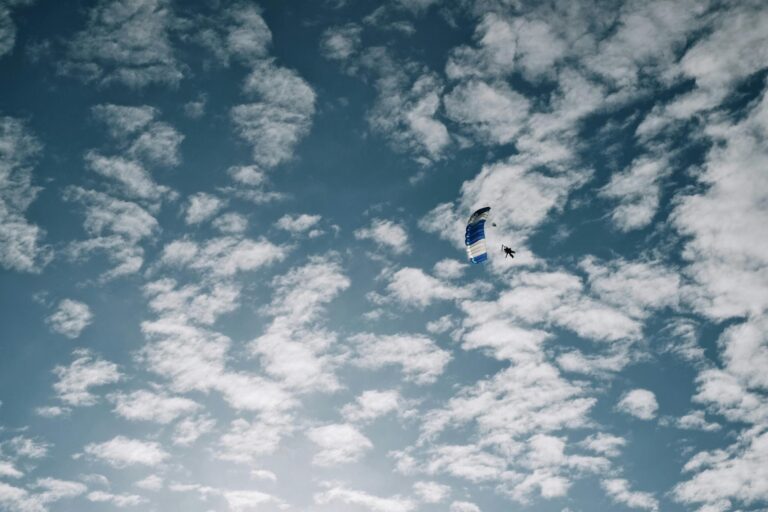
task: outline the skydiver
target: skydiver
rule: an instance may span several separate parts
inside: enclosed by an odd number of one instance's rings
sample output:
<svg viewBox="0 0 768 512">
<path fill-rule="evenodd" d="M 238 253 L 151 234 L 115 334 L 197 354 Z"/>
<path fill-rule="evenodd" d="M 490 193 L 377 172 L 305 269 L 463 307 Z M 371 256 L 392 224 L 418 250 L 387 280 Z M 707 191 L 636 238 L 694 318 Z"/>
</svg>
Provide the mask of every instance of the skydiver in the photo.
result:
<svg viewBox="0 0 768 512">
<path fill-rule="evenodd" d="M 509 247 L 502 244 L 502 250 L 505 254 L 505 260 L 508 256 L 514 258 L 515 256 L 515 251 L 513 250 Z"/>
</svg>

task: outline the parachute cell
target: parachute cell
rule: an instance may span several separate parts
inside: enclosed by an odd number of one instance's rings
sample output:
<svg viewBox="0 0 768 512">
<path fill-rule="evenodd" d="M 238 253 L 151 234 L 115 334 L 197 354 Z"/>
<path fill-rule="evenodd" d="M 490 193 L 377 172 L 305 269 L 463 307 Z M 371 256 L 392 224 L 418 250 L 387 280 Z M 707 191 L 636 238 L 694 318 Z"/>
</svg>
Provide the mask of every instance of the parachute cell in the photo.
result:
<svg viewBox="0 0 768 512">
<path fill-rule="evenodd" d="M 475 264 L 488 260 L 486 245 L 485 234 L 485 224 L 490 212 L 490 207 L 484 207 L 474 212 L 469 219 L 467 225 L 465 235 L 465 244 L 469 261 Z"/>
</svg>

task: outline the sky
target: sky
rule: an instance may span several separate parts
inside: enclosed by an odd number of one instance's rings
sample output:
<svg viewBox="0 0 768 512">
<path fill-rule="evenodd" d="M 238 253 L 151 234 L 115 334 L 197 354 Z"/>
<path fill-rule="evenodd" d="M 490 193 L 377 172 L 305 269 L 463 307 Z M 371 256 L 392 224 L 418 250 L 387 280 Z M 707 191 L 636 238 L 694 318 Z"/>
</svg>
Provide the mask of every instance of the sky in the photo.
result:
<svg viewBox="0 0 768 512">
<path fill-rule="evenodd" d="M 169 511 L 423 512 L 768 511 L 768 6 L 762 0 L 580 0 L 556 2 L 501 0 L 240 0 L 0 0 L 0 512 Z M 470 213 L 491 206 L 486 264 L 468 264 L 462 237 Z M 504 258 L 501 243 L 516 249 L 515 259 Z"/>
</svg>

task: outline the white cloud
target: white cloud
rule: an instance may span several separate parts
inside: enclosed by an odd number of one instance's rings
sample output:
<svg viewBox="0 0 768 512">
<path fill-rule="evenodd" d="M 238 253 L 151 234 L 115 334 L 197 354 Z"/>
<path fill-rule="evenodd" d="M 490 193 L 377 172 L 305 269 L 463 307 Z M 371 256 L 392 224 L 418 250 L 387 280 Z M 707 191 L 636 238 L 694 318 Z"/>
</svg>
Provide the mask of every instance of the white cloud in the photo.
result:
<svg viewBox="0 0 768 512">
<path fill-rule="evenodd" d="M 225 12 L 228 18 L 226 24 L 227 31 L 225 44 L 228 53 L 248 62 L 256 61 L 267 56 L 272 39 L 271 32 L 261 15 L 259 7 L 251 4 L 235 4 Z"/>
<path fill-rule="evenodd" d="M 36 225 L 29 222 L 24 216 L 26 211 L 35 198 L 40 189 L 32 185 L 32 165 L 41 152 L 42 147 L 38 140 L 31 134 L 21 121 L 10 117 L 0 117 L 0 265 L 7 269 L 26 272 L 39 272 L 51 259 L 50 249 L 42 245 L 44 231 Z M 0 6 L 0 20 L 2 15 Z"/>
<path fill-rule="evenodd" d="M 10 461 L 0 460 L 0 476 L 4 477 L 13 478 L 21 478 L 25 474 L 17 469 Z"/>
<path fill-rule="evenodd" d="M 377 243 L 381 247 L 385 247 L 398 255 L 410 252 L 410 247 L 408 244 L 408 236 L 403 226 L 390 220 L 380 219 L 373 219 L 369 228 L 359 228 L 354 232 L 355 238 L 362 240 L 371 240 Z"/>
<path fill-rule="evenodd" d="M 486 233 L 490 247 L 497 247 L 500 240 L 508 244 L 517 245 L 545 220 L 552 211 L 561 208 L 569 191 L 584 182 L 584 174 L 573 173 L 553 176 L 528 169 L 529 163 L 519 157 L 508 162 L 485 165 L 475 177 L 462 185 L 459 204 L 448 203 L 439 205 L 422 218 L 419 224 L 426 231 L 436 233 L 463 250 L 466 221 L 472 211 L 481 206 L 492 205 L 491 217 L 497 228 Z"/>
<path fill-rule="evenodd" d="M 5 1 L 0 7 L 0 58 L 12 52 L 15 46 L 16 34 L 16 27 L 11 16 L 11 7 L 22 6 L 34 3 L 34 0 L 13 0 L 11 1 Z"/>
<path fill-rule="evenodd" d="M 332 424 L 313 428 L 307 431 L 307 436 L 319 449 L 312 459 L 313 464 L 320 466 L 334 466 L 357 461 L 368 451 L 373 448 L 373 443 L 353 426 L 349 424 Z"/>
<path fill-rule="evenodd" d="M 134 483 L 134 485 L 142 489 L 154 491 L 157 491 L 163 488 L 164 481 L 162 477 L 152 474 Z"/>
<path fill-rule="evenodd" d="M 471 81 L 454 88 L 444 99 L 446 111 L 449 118 L 467 128 L 472 135 L 482 144 L 506 144 L 512 142 L 520 130 L 524 128 L 526 120 L 528 116 L 529 102 L 524 96 L 514 91 L 505 82 L 490 84 L 479 81 Z"/>
<path fill-rule="evenodd" d="M 601 196 L 618 201 L 619 205 L 614 209 L 611 215 L 613 222 L 618 229 L 625 232 L 645 227 L 651 223 L 659 207 L 661 191 L 659 182 L 671 171 L 669 163 L 663 158 L 642 157 L 635 160 L 628 169 L 613 174 L 608 184 L 599 191 Z"/>
<path fill-rule="evenodd" d="M 699 287 L 692 288 L 694 308 L 713 319 L 720 320 L 734 316 L 759 315 L 768 309 L 768 296 L 764 292 L 768 285 L 768 177 L 764 171 L 768 163 L 768 94 L 764 94 L 751 107 L 739 123 L 711 122 L 705 130 L 715 142 L 707 154 L 705 163 L 698 177 L 700 182 L 706 185 L 706 190 L 697 194 L 682 194 L 677 197 L 676 206 L 671 216 L 673 225 L 686 240 L 682 256 L 690 263 L 685 271 Z"/>
<path fill-rule="evenodd" d="M 259 357 L 265 371 L 288 387 L 300 391 L 332 391 L 340 387 L 333 370 L 344 359 L 335 346 L 336 333 L 324 329 L 321 319 L 329 303 L 350 286 L 350 280 L 345 274 L 336 256 L 332 253 L 322 257 L 311 257 L 305 265 L 293 268 L 286 273 L 273 279 L 274 295 L 267 312 L 274 317 L 265 332 L 248 345 L 252 354 Z"/>
<path fill-rule="evenodd" d="M 76 497 L 86 492 L 87 487 L 81 483 L 50 478 L 39 478 L 31 487 L 38 492 L 31 493 L 27 490 L 0 482 L 0 508 L 11 511 L 28 512 L 47 512 L 47 505 L 63 499 Z"/>
<path fill-rule="evenodd" d="M 181 162 L 181 158 L 179 152 L 179 148 L 184 136 L 179 133 L 171 126 L 166 123 L 160 122 L 155 122 L 150 125 L 147 130 L 140 134 L 127 150 L 127 154 L 136 159 L 141 160 L 151 165 L 162 166 L 178 166 Z"/>
<path fill-rule="evenodd" d="M 406 267 L 399 270 L 392 275 L 386 289 L 394 299 L 403 304 L 423 308 L 438 300 L 452 300 L 470 298 L 474 292 L 472 288 L 468 287 L 464 288 L 444 282 L 425 273 L 421 269 Z"/>
<path fill-rule="evenodd" d="M 737 504 L 748 506 L 768 500 L 768 433 L 763 432 L 753 435 L 749 434 L 741 437 L 740 441 L 724 450 L 702 451 L 693 456 L 683 468 L 686 473 L 694 473 L 689 479 L 677 484 L 673 490 L 674 500 L 687 505 L 699 505 L 701 510 L 727 511 L 741 508 Z"/>
<path fill-rule="evenodd" d="M 106 280 L 138 272 L 143 264 L 144 251 L 139 244 L 141 240 L 151 237 L 159 231 L 159 224 L 151 214 L 137 203 L 120 200 L 103 193 L 78 187 L 70 187 L 65 190 L 64 199 L 80 203 L 85 207 L 84 229 L 92 238 L 82 241 L 73 242 L 70 247 L 71 253 L 75 258 L 96 251 L 104 251 L 116 266 L 102 274 L 101 279 Z"/>
<path fill-rule="evenodd" d="M 143 166 L 138 162 L 120 157 L 106 157 L 94 151 L 88 151 L 85 156 L 86 163 L 91 170 L 103 176 L 114 180 L 120 184 L 125 194 L 133 198 L 149 200 L 157 200 L 171 191 L 168 187 L 157 184 Z"/>
<path fill-rule="evenodd" d="M 444 279 L 456 279 L 462 276 L 467 267 L 465 263 L 458 260 L 446 258 L 446 259 L 441 260 L 434 265 L 434 274 L 438 277 Z"/>
<path fill-rule="evenodd" d="M 245 232 L 248 226 L 248 221 L 246 217 L 238 213 L 231 212 L 219 216 L 212 221 L 212 225 L 222 233 L 225 234 L 241 234 Z"/>
<path fill-rule="evenodd" d="M 139 390 L 129 394 L 119 393 L 109 396 L 115 404 L 114 412 L 127 419 L 135 421 L 151 421 L 163 424 L 168 424 L 180 416 L 195 412 L 199 409 L 200 405 L 190 399 L 160 394 L 145 390 Z"/>
<path fill-rule="evenodd" d="M 292 432 L 294 428 L 291 417 L 279 414 L 265 416 L 260 419 L 249 422 L 241 418 L 232 421 L 229 431 L 220 437 L 215 455 L 219 459 L 246 464 L 256 464 L 260 458 L 273 454 L 279 446 L 281 439 Z"/>
<path fill-rule="evenodd" d="M 87 496 L 88 500 L 95 503 L 109 503 L 117 507 L 123 508 L 121 507 L 135 506 L 147 503 L 146 499 L 138 495 L 125 493 L 121 494 L 116 494 L 99 490 L 90 492 Z"/>
<path fill-rule="evenodd" d="M 122 0 L 102 0 L 90 10 L 86 29 L 76 34 L 68 45 L 68 59 L 60 63 L 60 71 L 79 76 L 88 81 L 95 80 L 102 84 L 121 83 L 133 88 L 140 88 L 153 83 L 176 85 L 183 77 L 181 65 L 176 60 L 169 36 L 173 15 L 166 0 L 140 0 L 129 2 Z"/>
<path fill-rule="evenodd" d="M 286 214 L 276 221 L 276 226 L 281 229 L 288 231 L 294 234 L 305 232 L 314 226 L 323 218 L 319 215 L 302 214 L 293 216 Z"/>
<path fill-rule="evenodd" d="M 238 285 L 230 282 L 222 282 L 205 285 L 198 285 L 190 284 L 180 288 L 174 279 L 166 278 L 147 283 L 144 287 L 144 295 L 149 298 L 149 308 L 155 312 L 176 319 L 203 325 L 211 325 L 222 315 L 238 309 L 241 290 Z"/>
<path fill-rule="evenodd" d="M 453 501 L 450 506 L 449 512 L 481 512 L 481 510 L 478 506 L 473 503 L 464 501 Z"/>
<path fill-rule="evenodd" d="M 341 413 L 347 421 L 354 422 L 368 423 L 384 415 L 398 411 L 401 405 L 401 396 L 397 390 L 388 390 L 384 391 L 368 390 L 356 397 L 355 402 L 347 404 L 341 409 Z"/>
<path fill-rule="evenodd" d="M 315 91 L 295 71 L 276 66 L 267 60 L 256 67 L 246 80 L 244 87 L 245 93 L 258 99 L 256 102 L 239 105 L 232 108 L 231 117 L 238 135 L 253 147 L 253 158 L 257 164 L 266 168 L 274 167 L 291 159 L 295 148 L 301 138 L 308 133 L 315 110 Z"/>
<path fill-rule="evenodd" d="M 130 106 L 111 104 L 100 104 L 92 107 L 94 117 L 107 125 L 111 136 L 119 140 L 125 140 L 130 136 L 139 134 L 148 127 L 151 122 L 158 116 L 159 112 L 156 108 L 146 105 L 140 106 Z"/>
<path fill-rule="evenodd" d="M 85 454 L 103 461 L 114 467 L 119 468 L 137 465 L 156 466 L 164 462 L 170 455 L 157 442 L 132 439 L 121 436 L 117 436 L 102 443 L 91 443 L 84 447 Z"/>
<path fill-rule="evenodd" d="M 173 444 L 181 446 L 187 446 L 191 445 L 203 435 L 212 431 L 216 425 L 216 421 L 205 415 L 200 416 L 186 417 L 180 420 L 175 426 L 173 434 Z"/>
<path fill-rule="evenodd" d="M 451 494 L 451 489 L 449 486 L 429 481 L 418 481 L 413 486 L 414 493 L 418 496 L 419 500 L 425 503 L 440 503 L 445 501 Z"/>
<path fill-rule="evenodd" d="M 231 236 L 225 236 L 211 239 L 200 245 L 185 239 L 170 242 L 164 247 L 161 262 L 173 266 L 186 267 L 207 272 L 215 276 L 229 277 L 241 272 L 252 271 L 284 259 L 286 252 L 286 248 L 274 244 L 263 238 L 256 240 Z"/>
<path fill-rule="evenodd" d="M 83 329 L 92 323 L 93 319 L 93 315 L 87 304 L 70 299 L 63 299 L 59 304 L 55 312 L 45 320 L 53 330 L 71 339 L 79 337 Z"/>
<path fill-rule="evenodd" d="M 691 412 L 676 419 L 674 423 L 675 426 L 681 429 L 688 430 L 698 430 L 711 432 L 720 430 L 722 426 L 718 423 L 706 421 L 705 412 L 701 410 L 691 411 Z"/>
<path fill-rule="evenodd" d="M 569 382 L 562 377 L 554 366 L 545 362 L 526 361 L 516 364 L 498 372 L 489 378 L 458 390 L 445 406 L 423 413 L 422 439 L 427 440 L 435 439 L 442 432 L 469 425 L 476 425 L 476 436 L 483 446 L 495 447 L 499 453 L 512 457 L 522 449 L 521 441 L 527 436 L 583 427 L 589 424 L 588 414 L 597 400 L 586 395 L 589 389 L 582 384 Z M 480 466 L 482 470 L 472 470 L 467 474 L 481 475 L 485 478 L 498 478 L 506 465 L 505 459 L 488 459 L 489 455 L 482 455 L 479 461 L 486 460 Z M 467 453 L 462 452 L 451 458 L 453 464 L 470 464 Z"/>
<path fill-rule="evenodd" d="M 323 56 L 328 59 L 340 61 L 344 63 L 352 57 L 358 52 L 361 45 L 361 27 L 354 23 L 349 23 L 345 25 L 337 27 L 330 27 L 323 32 L 320 43 L 320 49 Z"/>
<path fill-rule="evenodd" d="M 631 491 L 628 480 L 617 478 L 601 480 L 601 485 L 611 499 L 616 503 L 626 505 L 627 507 L 653 511 L 656 511 L 660 508 L 657 500 L 652 493 L 637 491 Z"/>
<path fill-rule="evenodd" d="M 651 420 L 655 418 L 658 408 L 658 404 L 654 393 L 645 389 L 633 389 L 625 394 L 621 399 L 617 405 L 617 409 L 625 413 L 636 417 L 643 420 Z"/>
<path fill-rule="evenodd" d="M 434 382 L 443 371 L 446 365 L 451 359 L 450 353 L 441 349 L 434 341 L 421 335 L 398 334 L 394 335 L 381 335 L 366 333 L 352 336 L 350 340 L 354 346 L 357 354 L 352 360 L 352 364 L 365 368 L 377 369 L 390 365 L 397 365 L 401 366 L 405 379 L 420 384 L 429 384 Z"/>
<path fill-rule="evenodd" d="M 263 505 L 271 503 L 276 504 L 281 509 L 285 508 L 285 504 L 277 498 L 271 495 L 257 491 L 247 490 L 239 491 L 224 491 L 223 496 L 229 508 L 233 512 L 241 512 L 254 511 L 263 509 Z"/>
<path fill-rule="evenodd" d="M 372 512 L 413 512 L 416 508 L 416 504 L 409 499 L 398 496 L 394 496 L 389 498 L 384 498 L 361 491 L 349 489 L 343 486 L 333 485 L 328 489 L 315 495 L 314 498 L 315 503 L 322 505 L 336 502 L 344 504 L 362 507 Z"/>
<path fill-rule="evenodd" d="M 68 367 L 58 366 L 54 368 L 53 372 L 59 379 L 53 386 L 58 398 L 68 405 L 73 406 L 91 406 L 97 402 L 97 396 L 90 392 L 90 388 L 114 383 L 119 381 L 122 377 L 117 366 L 113 363 L 100 359 L 87 350 L 79 349 L 72 352 L 75 359 Z"/>
<path fill-rule="evenodd" d="M 659 262 L 649 261 L 627 261 L 620 258 L 606 262 L 602 262 L 592 257 L 587 257 L 579 264 L 589 275 L 588 281 L 592 291 L 602 299 L 621 308 L 634 317 L 643 318 L 658 310 L 665 308 L 678 308 L 682 293 L 682 278 L 677 272 Z"/>
<path fill-rule="evenodd" d="M 621 453 L 621 449 L 626 445 L 626 439 L 609 434 L 600 432 L 596 434 L 591 435 L 581 443 L 584 447 L 599 454 L 608 456 L 609 457 L 616 457 Z"/>
<path fill-rule="evenodd" d="M 223 201 L 214 195 L 201 192 L 190 196 L 186 210 L 185 222 L 189 225 L 198 224 L 214 216 L 224 205 Z"/>
</svg>

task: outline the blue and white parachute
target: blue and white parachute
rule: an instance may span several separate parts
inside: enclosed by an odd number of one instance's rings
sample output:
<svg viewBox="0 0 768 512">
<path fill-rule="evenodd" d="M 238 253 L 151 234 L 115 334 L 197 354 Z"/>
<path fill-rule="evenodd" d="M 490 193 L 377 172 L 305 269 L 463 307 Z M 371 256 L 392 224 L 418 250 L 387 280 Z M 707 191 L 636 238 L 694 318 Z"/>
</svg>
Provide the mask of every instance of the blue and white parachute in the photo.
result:
<svg viewBox="0 0 768 512">
<path fill-rule="evenodd" d="M 468 221 L 465 234 L 465 244 L 469 261 L 476 264 L 486 261 L 488 258 L 486 245 L 485 228 L 485 224 L 490 212 L 491 207 L 485 207 L 479 209 L 472 214 Z"/>
</svg>

